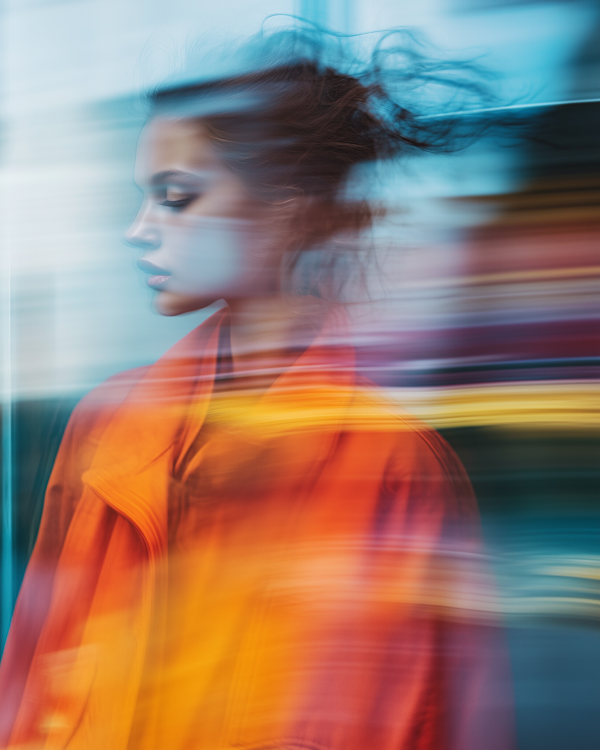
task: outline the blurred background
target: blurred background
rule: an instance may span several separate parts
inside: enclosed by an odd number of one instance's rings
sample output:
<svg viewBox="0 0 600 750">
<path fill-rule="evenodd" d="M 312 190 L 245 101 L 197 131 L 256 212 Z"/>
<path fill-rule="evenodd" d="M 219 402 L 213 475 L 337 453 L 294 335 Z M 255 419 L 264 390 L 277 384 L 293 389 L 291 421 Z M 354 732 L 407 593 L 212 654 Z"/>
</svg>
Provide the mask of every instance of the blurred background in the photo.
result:
<svg viewBox="0 0 600 750">
<path fill-rule="evenodd" d="M 520 126 L 509 138 L 488 137 L 456 155 L 417 158 L 374 179 L 373 193 L 389 210 L 372 235 L 382 273 L 372 277 L 371 303 L 353 311 L 355 341 L 365 370 L 397 401 L 442 432 L 464 461 L 478 496 L 488 550 L 500 586 L 499 613 L 506 624 L 514 679 L 519 747 L 523 750 L 585 750 L 597 747 L 600 728 L 600 535 L 598 397 L 600 254 L 600 2 L 589 0 L 304 0 L 177 0 L 3 0 L 0 6 L 0 343 L 2 386 L 2 517 L 1 626 L 4 639 L 18 587 L 37 532 L 45 486 L 69 413 L 81 395 L 113 373 L 152 361 L 202 320 L 202 313 L 162 319 L 150 310 L 150 294 L 134 264 L 138 255 L 120 239 L 141 200 L 132 179 L 136 140 L 144 117 L 139 92 L 163 80 L 179 62 L 184 44 L 201 36 L 212 42 L 256 32 L 271 14 L 294 14 L 349 35 L 407 25 L 423 30 L 440 51 L 477 60 L 494 71 L 498 97 L 518 111 Z M 272 17 L 266 25 L 294 22 Z"/>
</svg>

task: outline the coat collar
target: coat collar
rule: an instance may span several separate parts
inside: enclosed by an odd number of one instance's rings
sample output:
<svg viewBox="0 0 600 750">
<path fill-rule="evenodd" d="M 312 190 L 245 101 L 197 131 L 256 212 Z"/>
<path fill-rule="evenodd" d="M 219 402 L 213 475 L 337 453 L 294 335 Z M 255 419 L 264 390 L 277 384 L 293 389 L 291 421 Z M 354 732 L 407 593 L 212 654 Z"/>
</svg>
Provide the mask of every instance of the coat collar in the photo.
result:
<svg viewBox="0 0 600 750">
<path fill-rule="evenodd" d="M 82 475 L 83 482 L 111 507 L 132 522 L 144 540 L 149 554 L 156 555 L 165 550 L 167 540 L 168 485 L 178 458 L 186 453 L 204 423 L 211 397 L 220 357 L 227 342 L 228 308 L 220 309 L 176 344 L 152 366 L 145 373 L 115 413 L 100 441 L 90 468 Z M 303 352 L 293 366 L 281 374 L 261 398 L 246 408 L 239 399 L 231 398 L 232 419 L 243 429 L 251 427 L 256 437 L 301 429 L 320 430 L 325 426 L 329 434 L 339 428 L 352 397 L 355 379 L 353 347 L 335 343 L 335 336 L 347 325 L 339 314 L 327 322 L 312 344 Z"/>
</svg>

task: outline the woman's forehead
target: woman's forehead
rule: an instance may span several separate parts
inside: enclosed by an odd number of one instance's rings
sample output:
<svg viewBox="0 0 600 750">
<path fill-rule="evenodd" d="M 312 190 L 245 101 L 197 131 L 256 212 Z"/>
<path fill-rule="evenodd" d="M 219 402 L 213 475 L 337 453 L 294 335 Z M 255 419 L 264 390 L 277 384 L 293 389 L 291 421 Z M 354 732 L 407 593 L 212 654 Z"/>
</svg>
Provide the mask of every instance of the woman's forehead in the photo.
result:
<svg viewBox="0 0 600 750">
<path fill-rule="evenodd" d="M 200 124 L 195 120 L 154 117 L 144 126 L 138 144 L 136 164 L 136 179 L 141 177 L 143 182 L 147 182 L 153 174 L 176 169 L 192 171 L 202 171 L 223 168 L 221 161 L 212 147 Z"/>
</svg>

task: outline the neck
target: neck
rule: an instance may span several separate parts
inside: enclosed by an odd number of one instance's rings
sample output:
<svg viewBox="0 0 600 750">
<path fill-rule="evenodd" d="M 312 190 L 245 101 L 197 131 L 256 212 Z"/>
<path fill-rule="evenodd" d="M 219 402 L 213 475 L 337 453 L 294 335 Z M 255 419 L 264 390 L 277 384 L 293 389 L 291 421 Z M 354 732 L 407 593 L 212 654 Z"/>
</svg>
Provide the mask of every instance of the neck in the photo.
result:
<svg viewBox="0 0 600 750">
<path fill-rule="evenodd" d="M 314 297 L 304 296 L 275 296 L 261 299 L 237 300 L 229 304 L 230 316 L 231 350 L 234 375 L 251 374 L 260 376 L 261 383 L 276 379 L 278 373 L 292 365 L 297 358 L 310 344 L 322 326 L 330 305 Z"/>
</svg>

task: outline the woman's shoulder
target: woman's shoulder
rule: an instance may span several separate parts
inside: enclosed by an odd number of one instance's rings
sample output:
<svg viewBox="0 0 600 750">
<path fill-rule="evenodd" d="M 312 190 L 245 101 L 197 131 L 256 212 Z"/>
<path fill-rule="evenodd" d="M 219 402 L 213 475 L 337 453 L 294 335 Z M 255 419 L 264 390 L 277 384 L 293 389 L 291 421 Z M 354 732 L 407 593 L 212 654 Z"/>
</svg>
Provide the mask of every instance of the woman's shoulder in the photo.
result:
<svg viewBox="0 0 600 750">
<path fill-rule="evenodd" d="M 361 443 L 370 450 L 375 449 L 385 455 L 384 483 L 395 491 L 400 487 L 410 485 L 414 496 L 429 497 L 436 502 L 443 499 L 444 506 L 452 505 L 460 516 L 477 515 L 476 502 L 470 481 L 462 462 L 448 441 L 433 427 L 410 413 L 396 397 L 372 384 L 361 382 L 349 411 L 351 430 L 363 435 Z"/>
<path fill-rule="evenodd" d="M 148 370 L 150 366 L 142 366 L 117 373 L 111 376 L 88 392 L 79 402 L 79 406 L 84 409 L 106 405 L 113 403 L 121 403 L 132 389 L 142 378 Z"/>
<path fill-rule="evenodd" d="M 90 435 L 103 429 L 134 387 L 141 379 L 149 368 L 147 366 L 130 369 L 111 376 L 84 395 L 76 405 L 71 415 L 65 437 L 68 437 L 69 432 L 74 434 L 79 441 L 84 435 Z"/>
</svg>

